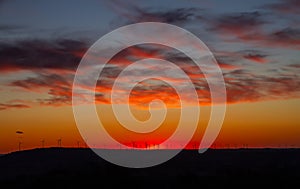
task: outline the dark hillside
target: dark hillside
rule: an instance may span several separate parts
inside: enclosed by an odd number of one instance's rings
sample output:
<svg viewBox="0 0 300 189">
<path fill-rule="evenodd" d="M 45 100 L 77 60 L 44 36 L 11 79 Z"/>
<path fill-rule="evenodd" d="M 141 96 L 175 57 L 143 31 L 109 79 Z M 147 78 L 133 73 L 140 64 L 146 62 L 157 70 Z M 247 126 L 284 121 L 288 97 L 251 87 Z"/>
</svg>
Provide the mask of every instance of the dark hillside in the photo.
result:
<svg viewBox="0 0 300 189">
<path fill-rule="evenodd" d="M 96 155 L 89 149 L 53 148 L 48 149 L 38 149 L 11 153 L 0 157 L 0 181 L 3 186 L 11 187 L 34 186 L 52 187 L 61 186 L 85 186 L 97 184 L 103 184 L 120 185 L 136 183 L 144 188 L 152 188 L 158 184 L 166 187 L 197 185 L 224 186 L 224 184 L 237 184 L 237 181 L 245 179 L 246 186 L 256 186 L 256 181 L 261 180 L 265 181 L 266 186 L 291 186 L 296 183 L 300 184 L 300 149 L 250 149 L 228 150 L 210 150 L 203 154 L 200 154 L 196 151 L 185 150 L 172 159 L 165 163 L 155 167 L 140 169 L 132 169 L 120 167 L 107 162 Z M 111 183 L 107 177 L 112 178 L 115 182 Z M 256 179 L 248 179 L 255 176 Z M 266 181 L 272 177 L 269 183 Z"/>
</svg>

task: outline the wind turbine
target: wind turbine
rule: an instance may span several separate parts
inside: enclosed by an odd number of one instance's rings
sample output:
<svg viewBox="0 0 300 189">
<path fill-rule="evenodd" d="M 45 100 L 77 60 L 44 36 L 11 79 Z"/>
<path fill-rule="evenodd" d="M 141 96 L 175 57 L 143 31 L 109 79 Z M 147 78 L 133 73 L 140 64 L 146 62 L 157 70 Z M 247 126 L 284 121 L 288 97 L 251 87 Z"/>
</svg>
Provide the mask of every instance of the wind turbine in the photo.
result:
<svg viewBox="0 0 300 189">
<path fill-rule="evenodd" d="M 57 141 L 58 147 L 62 147 L 61 146 L 62 139 L 60 137 Z"/>
<path fill-rule="evenodd" d="M 23 131 L 17 130 L 16 133 L 18 136 L 19 142 L 18 143 L 18 147 L 19 151 L 21 151 L 22 139 L 22 135 L 25 133 Z"/>
<path fill-rule="evenodd" d="M 46 139 L 42 139 L 41 142 L 42 148 L 44 148 L 45 140 Z"/>
<path fill-rule="evenodd" d="M 135 143 L 136 142 L 132 141 L 132 148 L 135 148 Z"/>
</svg>

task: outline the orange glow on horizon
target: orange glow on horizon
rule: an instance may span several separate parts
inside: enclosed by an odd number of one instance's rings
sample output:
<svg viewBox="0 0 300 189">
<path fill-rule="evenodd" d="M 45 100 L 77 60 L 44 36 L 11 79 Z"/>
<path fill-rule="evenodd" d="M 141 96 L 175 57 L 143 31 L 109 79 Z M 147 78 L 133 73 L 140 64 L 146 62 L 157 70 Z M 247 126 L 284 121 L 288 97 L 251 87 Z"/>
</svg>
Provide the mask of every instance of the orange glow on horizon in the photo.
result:
<svg viewBox="0 0 300 189">
<path fill-rule="evenodd" d="M 257 147 L 300 147 L 300 140 L 299 142 L 300 130 L 299 126 L 300 120 L 298 114 L 300 106 L 300 99 L 293 100 L 273 101 L 254 103 L 247 103 L 228 105 L 226 115 L 222 129 L 212 148 L 222 148 Z M 0 116 L 2 123 L 6 127 L 1 127 L 1 133 L 8 133 L 0 137 L 0 153 L 5 153 L 17 150 L 20 139 L 22 143 L 22 149 L 30 149 L 42 146 L 42 139 L 45 147 L 58 147 L 57 140 L 61 138 L 63 147 L 86 147 L 85 143 L 76 127 L 71 106 L 64 107 L 42 107 L 23 109 L 13 109 L 1 111 Z M 147 143 L 147 149 L 160 148 L 176 148 L 176 144 L 169 146 L 159 146 L 160 143 L 170 136 L 176 127 L 179 116 L 180 109 L 168 109 L 167 118 L 161 127 L 152 133 L 146 134 L 142 134 L 130 133 L 120 126 L 113 117 L 111 110 L 108 105 L 100 105 L 98 109 L 99 116 L 113 137 L 130 148 L 133 146 L 144 149 Z M 205 130 L 209 117 L 210 106 L 203 106 L 201 109 L 200 120 L 196 131 L 193 138 L 186 148 L 191 149 L 198 147 L 201 138 Z M 133 114 L 140 120 L 147 120 L 150 113 L 144 110 L 133 109 Z M 103 144 L 96 144 L 91 147 L 120 148 L 117 146 L 106 146 Z M 17 129 L 23 131 L 22 139 L 16 133 Z"/>
</svg>

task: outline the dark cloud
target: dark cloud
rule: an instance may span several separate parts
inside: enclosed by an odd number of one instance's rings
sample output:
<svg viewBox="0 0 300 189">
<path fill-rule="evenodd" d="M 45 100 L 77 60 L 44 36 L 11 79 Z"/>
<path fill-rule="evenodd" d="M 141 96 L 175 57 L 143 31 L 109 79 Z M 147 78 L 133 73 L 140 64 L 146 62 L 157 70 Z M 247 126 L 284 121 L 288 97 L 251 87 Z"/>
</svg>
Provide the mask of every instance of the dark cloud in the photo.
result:
<svg viewBox="0 0 300 189">
<path fill-rule="evenodd" d="M 69 86 L 70 84 L 66 79 L 64 76 L 62 76 L 55 74 L 48 75 L 42 74 L 41 74 L 36 77 L 30 77 L 24 80 L 20 80 L 12 82 L 10 85 L 12 86 L 16 86 L 21 87 L 27 89 L 43 88 L 48 87 L 65 86 Z"/>
<path fill-rule="evenodd" d="M 44 90 L 49 94 L 49 98 L 47 99 L 38 99 L 39 102 L 44 105 L 53 105 L 70 104 L 71 100 L 72 92 L 72 81 L 73 75 L 68 75 L 46 74 L 41 74 L 36 77 L 30 77 L 24 80 L 20 80 L 12 82 L 10 86 L 22 87 L 21 88 L 32 91 L 33 92 L 41 92 Z"/>
<path fill-rule="evenodd" d="M 286 27 L 286 28 L 281 29 L 267 33 L 268 32 L 260 33 L 254 33 L 246 35 L 241 38 L 244 42 L 250 42 L 259 44 L 262 47 L 282 48 L 299 49 L 300 47 L 300 30 L 297 28 L 290 27 Z"/>
<path fill-rule="evenodd" d="M 259 50 L 242 50 L 240 51 L 235 52 L 225 51 L 216 51 L 214 52 L 216 60 L 217 60 L 219 65 L 221 68 L 230 70 L 231 69 L 238 69 L 244 67 L 244 66 L 242 63 L 243 59 L 244 61 L 245 59 L 255 63 L 265 63 L 269 62 L 268 58 L 270 55 L 266 53 Z"/>
<path fill-rule="evenodd" d="M 300 45 L 300 29 L 297 29 L 289 27 L 278 31 L 274 32 L 270 35 L 270 40 L 271 40 L 275 43 L 277 43 L 283 45 Z"/>
<path fill-rule="evenodd" d="M 254 62 L 261 63 L 265 63 L 268 61 L 265 59 L 266 55 L 256 54 L 248 53 L 250 54 L 244 55 L 244 58 L 250 60 Z"/>
<path fill-rule="evenodd" d="M 12 43 L 0 43 L 0 72 L 10 71 L 14 71 L 20 69 L 26 69 L 30 70 L 41 69 L 56 69 L 71 70 L 75 70 L 79 63 L 81 59 L 82 54 L 86 51 L 87 47 L 85 42 L 65 39 L 60 39 L 55 41 L 37 40 L 29 40 L 19 41 Z"/>
<path fill-rule="evenodd" d="M 120 20 L 120 18 L 118 18 L 118 22 L 132 23 L 143 22 L 163 22 L 173 24 L 184 24 L 190 21 L 201 19 L 203 18 L 200 13 L 202 13 L 203 9 L 197 8 L 179 8 L 168 10 L 160 10 L 156 9 L 144 8 L 139 7 L 137 3 L 135 2 L 129 1 L 125 1 L 115 0 L 113 1 L 108 1 L 106 2 L 108 6 L 125 20 Z"/>
<path fill-rule="evenodd" d="M 222 15 L 216 17 L 211 19 L 207 24 L 211 25 L 208 29 L 208 31 L 216 32 L 218 34 L 222 37 L 226 37 L 231 38 L 233 43 L 240 42 L 245 42 L 251 44 L 259 45 L 262 47 L 273 47 L 288 48 L 299 49 L 300 41 L 300 31 L 297 27 L 293 26 L 286 27 L 286 28 L 269 31 L 270 30 L 265 30 L 267 24 L 272 22 L 266 18 L 265 14 L 258 11 L 252 12 L 233 13 Z M 258 62 L 263 61 L 260 55 L 256 56 L 251 55 L 246 57 Z"/>
<path fill-rule="evenodd" d="M 228 103 L 233 103 L 247 101 L 256 101 L 277 99 L 300 98 L 300 77 L 294 74 L 286 75 L 282 74 L 275 77 L 254 74 L 250 72 L 243 70 L 236 70 L 224 75 L 225 79 L 227 92 L 227 97 Z"/>
<path fill-rule="evenodd" d="M 267 5 L 264 6 L 264 8 L 270 9 L 270 10 L 282 13 L 286 13 L 291 14 L 289 13 L 295 14 L 299 14 L 300 12 L 300 1 L 298 0 L 281 0 L 279 2 Z"/>
<path fill-rule="evenodd" d="M 222 26 L 227 27 L 233 27 L 238 25 L 239 26 L 246 29 L 250 27 L 251 28 L 259 26 L 264 23 L 266 22 L 262 20 L 262 16 L 260 12 L 256 11 L 252 12 L 248 12 L 234 13 L 226 15 L 222 15 L 218 20 L 217 22 Z M 223 24 L 225 25 L 222 25 Z"/>
<path fill-rule="evenodd" d="M 244 12 L 221 15 L 210 21 L 210 26 L 209 31 L 214 31 L 219 33 L 222 35 L 229 35 L 234 36 L 239 38 L 243 38 L 243 36 L 253 32 L 255 32 L 260 29 L 260 28 L 263 24 L 267 23 L 264 19 L 262 14 L 257 11 L 253 11 L 255 12 Z"/>
<path fill-rule="evenodd" d="M 269 33 L 267 32 L 249 33 L 245 35 L 239 36 L 238 36 L 241 41 L 242 42 L 250 44 L 254 44 L 262 48 L 262 47 L 267 48 L 282 48 L 295 49 L 299 49 L 300 47 L 300 30 L 296 28 L 288 27 L 287 28 L 276 30 L 278 31 L 273 31 Z"/>
<path fill-rule="evenodd" d="M 225 55 L 221 55 L 219 56 L 215 56 L 216 59 L 218 64 L 219 65 L 221 69 L 225 69 L 230 70 L 239 68 L 241 66 L 235 65 L 234 65 L 240 58 L 236 56 Z"/>
<path fill-rule="evenodd" d="M 183 24 L 193 20 L 197 19 L 197 20 L 202 18 L 199 14 L 202 10 L 203 9 L 191 8 L 180 8 L 176 9 L 167 11 L 157 11 L 149 12 L 145 11 L 141 13 L 137 19 L 139 22 L 144 21 L 156 21 L 174 24 Z"/>
<path fill-rule="evenodd" d="M 289 27 L 275 31 L 274 30 L 270 32 L 264 30 L 263 26 L 270 23 L 261 12 L 256 11 L 254 12 L 248 12 L 236 13 L 221 15 L 213 19 L 209 22 L 210 26 L 209 31 L 213 31 L 224 37 L 224 36 L 237 39 L 244 42 L 253 43 L 258 43 L 263 46 L 269 46 L 289 48 L 299 48 L 300 42 L 300 29 L 293 27 Z M 263 57 L 259 55 L 252 54 L 244 57 L 259 62 L 263 61 Z M 237 42 L 235 39 L 233 42 Z"/>
<path fill-rule="evenodd" d="M 268 61 L 267 57 L 270 55 L 267 55 L 267 54 L 257 50 L 245 50 L 243 51 L 238 52 L 241 53 L 242 57 L 253 62 L 260 63 L 267 63 Z"/>
</svg>

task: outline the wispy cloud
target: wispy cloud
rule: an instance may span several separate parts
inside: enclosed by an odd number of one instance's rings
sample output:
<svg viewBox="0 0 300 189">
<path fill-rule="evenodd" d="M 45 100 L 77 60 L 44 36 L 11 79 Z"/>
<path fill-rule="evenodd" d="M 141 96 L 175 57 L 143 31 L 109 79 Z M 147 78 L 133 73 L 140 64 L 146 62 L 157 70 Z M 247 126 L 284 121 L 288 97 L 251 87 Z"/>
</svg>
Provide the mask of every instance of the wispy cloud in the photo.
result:
<svg viewBox="0 0 300 189">
<path fill-rule="evenodd" d="M 30 106 L 25 104 L 18 104 L 4 103 L 0 103 L 0 110 L 15 109 L 26 108 L 30 108 Z"/>
</svg>

